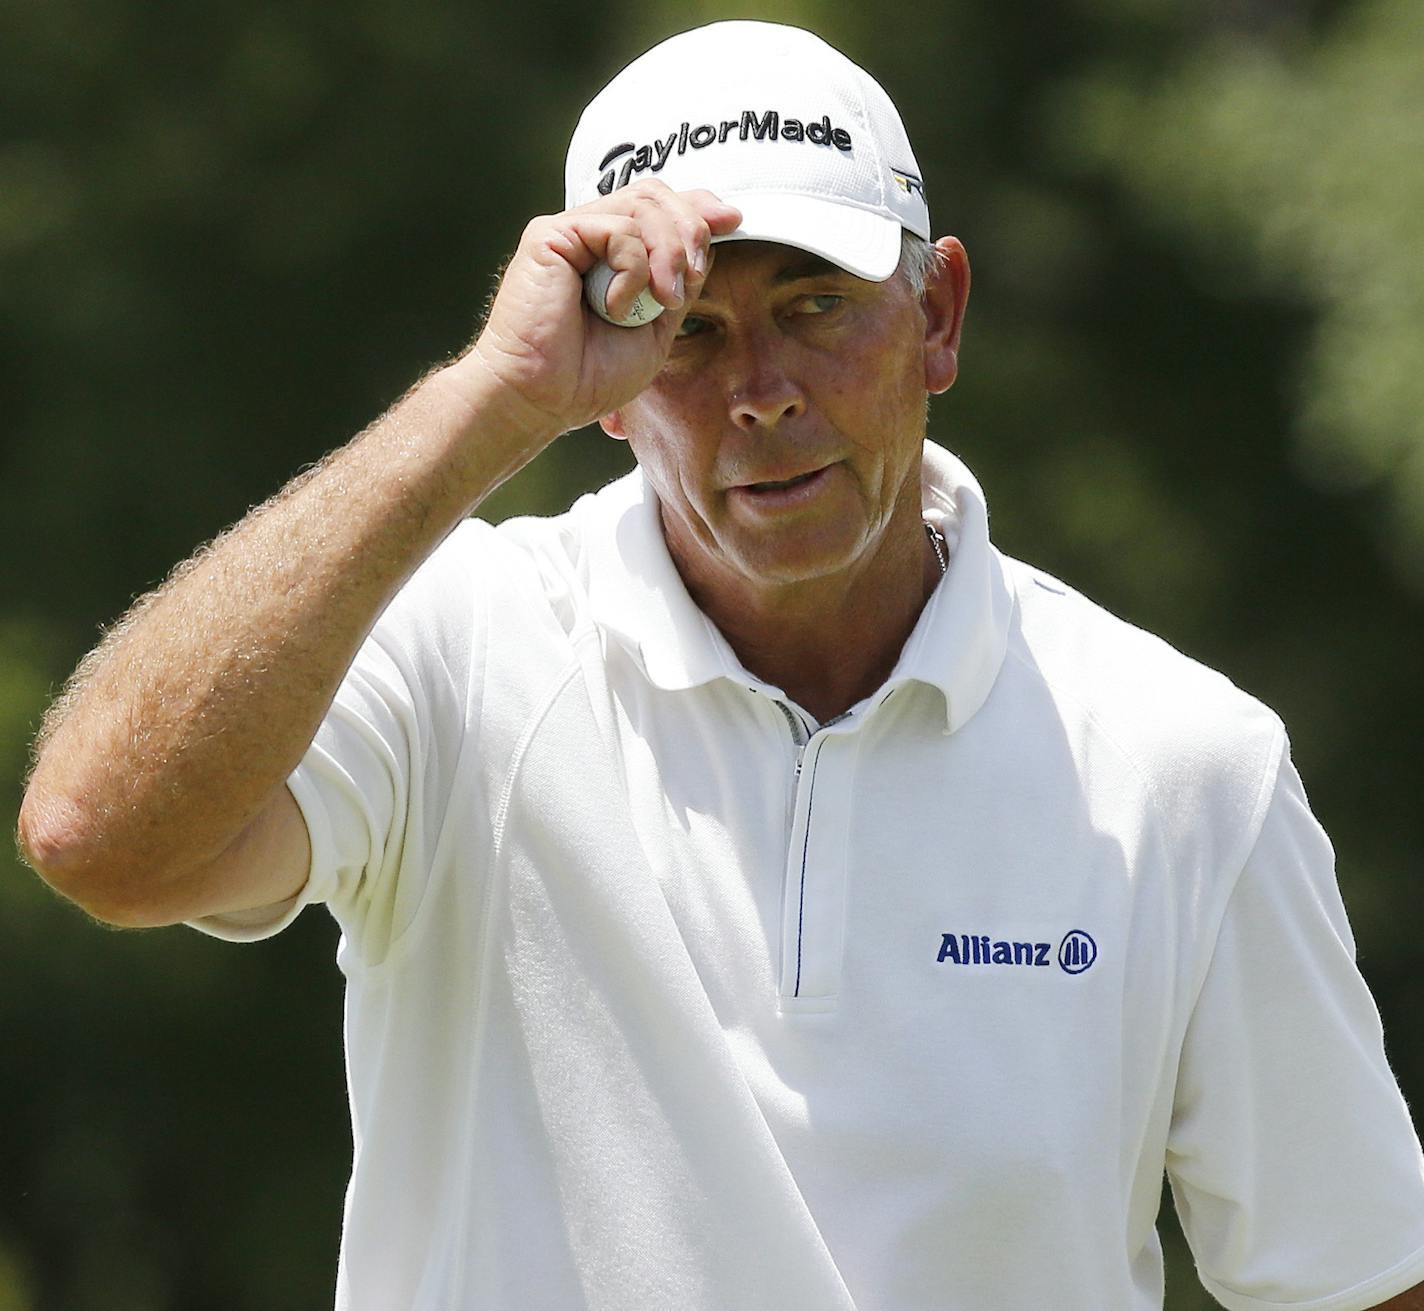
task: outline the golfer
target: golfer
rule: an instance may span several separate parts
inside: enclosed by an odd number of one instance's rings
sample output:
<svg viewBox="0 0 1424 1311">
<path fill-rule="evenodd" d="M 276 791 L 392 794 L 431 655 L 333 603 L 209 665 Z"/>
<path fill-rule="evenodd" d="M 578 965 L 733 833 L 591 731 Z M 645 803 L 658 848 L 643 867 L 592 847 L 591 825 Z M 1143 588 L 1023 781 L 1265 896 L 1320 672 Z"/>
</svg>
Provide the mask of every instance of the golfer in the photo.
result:
<svg viewBox="0 0 1424 1311">
<path fill-rule="evenodd" d="M 926 437 L 926 398 L 955 382 L 970 275 L 961 243 L 931 236 L 925 182 L 892 102 L 867 74 L 806 31 L 727 22 L 674 37 L 631 64 L 586 108 L 567 154 L 567 209 L 527 226 L 477 341 L 359 436 L 199 553 L 107 636 L 50 713 L 20 819 L 24 849 L 46 879 L 97 917 L 127 926 L 187 922 L 222 938 L 261 939 L 319 901 L 339 920 L 355 1150 L 337 1284 L 342 1311 L 1149 1311 L 1164 1295 L 1156 1219 L 1165 1171 L 1207 1289 L 1235 1311 L 1424 1307 L 1424 1168 L 1338 896 L 1329 844 L 1311 815 L 1278 718 L 1231 684 L 991 544 L 984 494 L 965 465 Z M 562 433 L 594 420 L 631 447 L 638 469 L 554 517 L 488 525 L 470 511 Z M 618 320 L 646 289 L 665 310 L 645 327 L 615 327 L 586 308 L 583 276 L 602 262 L 613 271 L 602 309 Z"/>
</svg>

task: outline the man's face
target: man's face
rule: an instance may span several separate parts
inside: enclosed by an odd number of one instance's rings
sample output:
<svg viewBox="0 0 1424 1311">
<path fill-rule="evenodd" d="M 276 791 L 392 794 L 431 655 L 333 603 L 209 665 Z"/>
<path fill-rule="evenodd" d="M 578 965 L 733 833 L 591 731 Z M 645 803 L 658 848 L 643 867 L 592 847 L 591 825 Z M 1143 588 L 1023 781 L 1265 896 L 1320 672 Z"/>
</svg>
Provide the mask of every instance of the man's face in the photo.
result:
<svg viewBox="0 0 1424 1311">
<path fill-rule="evenodd" d="M 668 547 L 690 583 L 771 589 L 866 567 L 883 547 L 891 522 L 919 524 L 921 455 L 926 423 L 926 313 L 902 277 L 870 283 L 794 247 L 740 240 L 718 246 L 711 274 L 685 320 L 668 362 L 644 392 L 603 423 L 608 432 L 626 437 L 660 502 Z"/>
</svg>

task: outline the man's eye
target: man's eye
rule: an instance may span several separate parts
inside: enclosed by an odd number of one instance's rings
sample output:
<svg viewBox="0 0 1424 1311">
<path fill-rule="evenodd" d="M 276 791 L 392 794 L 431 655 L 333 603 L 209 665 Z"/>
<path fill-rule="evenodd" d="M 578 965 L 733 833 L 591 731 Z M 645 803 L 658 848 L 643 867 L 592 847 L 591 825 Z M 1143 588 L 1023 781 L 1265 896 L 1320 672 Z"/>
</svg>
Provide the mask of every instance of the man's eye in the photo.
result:
<svg viewBox="0 0 1424 1311">
<path fill-rule="evenodd" d="M 814 314 L 823 314 L 835 309 L 843 303 L 844 297 L 832 294 L 820 294 L 806 297 L 802 304 L 803 312 Z"/>
<path fill-rule="evenodd" d="M 677 331 L 676 336 L 680 338 L 700 335 L 710 329 L 711 325 L 705 318 L 689 314 L 683 320 Z"/>
</svg>

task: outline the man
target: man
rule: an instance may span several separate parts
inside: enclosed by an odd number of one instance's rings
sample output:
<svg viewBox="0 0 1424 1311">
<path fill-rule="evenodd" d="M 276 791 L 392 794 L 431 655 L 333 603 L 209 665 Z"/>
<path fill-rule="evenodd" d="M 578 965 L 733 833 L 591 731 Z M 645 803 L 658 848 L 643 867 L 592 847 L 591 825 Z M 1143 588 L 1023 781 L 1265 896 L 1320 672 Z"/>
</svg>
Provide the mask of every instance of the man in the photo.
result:
<svg viewBox="0 0 1424 1311">
<path fill-rule="evenodd" d="M 343 1308 L 851 1309 L 1156 1308 L 1163 1279 L 1154 1223 L 1165 1167 L 1208 1288 L 1229 1308 L 1424 1308 L 1424 1170 L 1337 896 L 1328 844 L 1310 816 L 1277 718 L 1228 683 L 990 546 L 982 494 L 962 464 L 925 440 L 925 397 L 953 384 L 970 273 L 959 242 L 930 236 L 921 175 L 893 106 L 870 77 L 806 32 L 734 22 L 674 37 L 627 68 L 586 110 L 569 150 L 567 210 L 529 224 L 477 342 L 352 443 L 184 566 L 86 661 L 48 723 L 20 822 L 25 849 L 47 880 L 116 924 L 192 923 L 225 937 L 264 937 L 319 900 L 341 921 L 355 1151 L 337 1295 Z M 466 512 L 559 434 L 593 419 L 632 447 L 640 470 L 551 519 L 485 526 Z M 618 319 L 647 286 L 666 312 L 641 329 L 608 326 L 582 306 L 582 276 L 602 260 L 614 270 L 606 309 Z"/>
</svg>

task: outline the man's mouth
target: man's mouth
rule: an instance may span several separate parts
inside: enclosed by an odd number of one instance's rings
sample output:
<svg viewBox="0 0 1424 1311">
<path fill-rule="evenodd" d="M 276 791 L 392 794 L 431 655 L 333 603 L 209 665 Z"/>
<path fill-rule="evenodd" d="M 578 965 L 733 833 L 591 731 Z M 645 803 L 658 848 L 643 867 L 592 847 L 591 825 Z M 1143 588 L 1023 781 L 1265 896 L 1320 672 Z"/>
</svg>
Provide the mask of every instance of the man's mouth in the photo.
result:
<svg viewBox="0 0 1424 1311">
<path fill-rule="evenodd" d="M 819 469 L 787 479 L 752 483 L 747 485 L 752 491 L 759 491 L 780 490 L 796 486 L 806 482 L 817 476 L 822 470 Z"/>
</svg>

